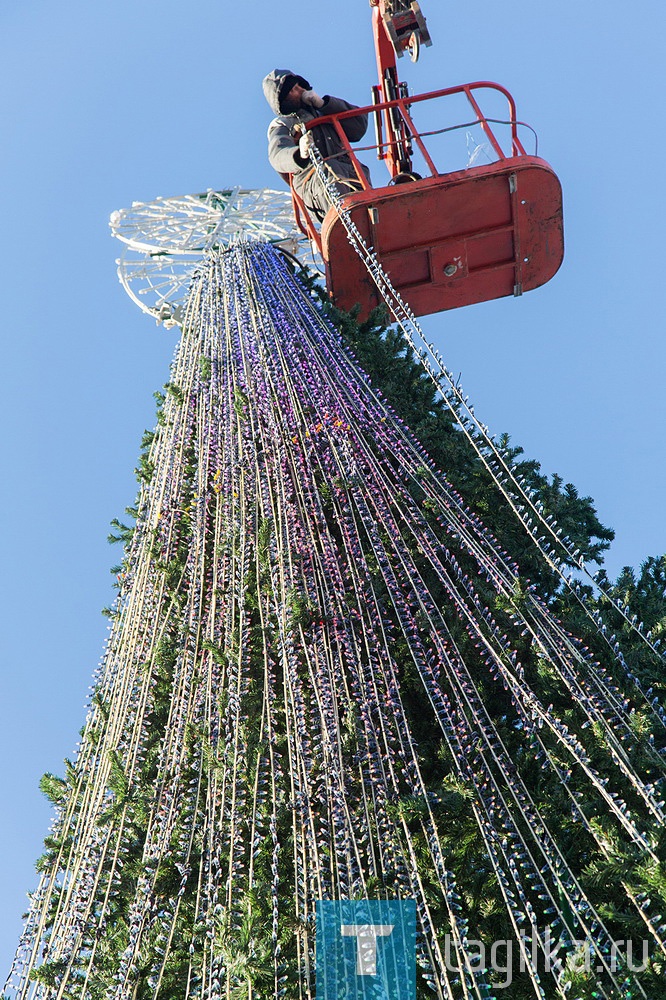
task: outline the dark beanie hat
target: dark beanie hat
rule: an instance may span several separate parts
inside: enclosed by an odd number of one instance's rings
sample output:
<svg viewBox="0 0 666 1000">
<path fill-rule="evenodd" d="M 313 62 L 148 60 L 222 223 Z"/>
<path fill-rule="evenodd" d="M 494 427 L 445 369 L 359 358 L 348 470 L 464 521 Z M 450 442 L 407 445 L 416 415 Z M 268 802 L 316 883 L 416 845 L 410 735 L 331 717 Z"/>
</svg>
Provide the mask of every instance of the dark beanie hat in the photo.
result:
<svg viewBox="0 0 666 1000">
<path fill-rule="evenodd" d="M 288 74 L 283 79 L 280 85 L 279 92 L 279 103 L 281 107 L 283 98 L 288 94 L 295 84 L 300 84 L 306 91 L 311 89 L 310 83 L 306 79 L 299 75 L 295 74 Z"/>
</svg>

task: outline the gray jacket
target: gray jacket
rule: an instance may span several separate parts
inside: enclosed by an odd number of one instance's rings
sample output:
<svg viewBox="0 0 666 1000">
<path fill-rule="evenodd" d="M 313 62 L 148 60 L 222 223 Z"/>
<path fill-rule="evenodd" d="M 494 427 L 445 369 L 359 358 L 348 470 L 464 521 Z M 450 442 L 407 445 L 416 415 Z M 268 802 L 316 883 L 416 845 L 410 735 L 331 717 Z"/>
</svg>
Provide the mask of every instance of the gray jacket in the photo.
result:
<svg viewBox="0 0 666 1000">
<path fill-rule="evenodd" d="M 300 136 L 298 126 L 315 118 L 352 109 L 356 106 L 336 97 L 325 95 L 322 109 L 302 108 L 296 112 L 284 113 L 280 105 L 281 89 L 287 77 L 291 77 L 307 90 L 312 89 L 307 80 L 288 70 L 275 69 L 267 75 L 263 82 L 264 95 L 277 117 L 271 122 L 268 131 L 268 156 L 272 167 L 280 174 L 293 174 L 294 187 L 300 195 L 314 167 L 311 160 L 300 157 L 298 144 Z M 313 130 L 312 136 L 323 158 L 338 177 L 356 178 L 354 168 L 333 126 L 329 124 Z M 341 125 L 350 142 L 356 142 L 362 138 L 367 128 L 367 114 L 342 120 Z"/>
</svg>

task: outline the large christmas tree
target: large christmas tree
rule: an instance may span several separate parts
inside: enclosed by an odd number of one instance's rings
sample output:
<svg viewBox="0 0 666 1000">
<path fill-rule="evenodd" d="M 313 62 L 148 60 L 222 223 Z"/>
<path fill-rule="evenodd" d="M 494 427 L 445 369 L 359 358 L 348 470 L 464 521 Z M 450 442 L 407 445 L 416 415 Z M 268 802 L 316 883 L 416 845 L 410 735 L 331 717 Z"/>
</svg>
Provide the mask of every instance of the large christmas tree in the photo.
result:
<svg viewBox="0 0 666 1000">
<path fill-rule="evenodd" d="M 46 775 L 42 787 L 57 806 L 57 819 L 38 867 L 42 875 L 5 993 L 8 998 L 309 998 L 315 994 L 315 903 L 322 899 L 415 899 L 417 913 L 417 992 L 451 1000 L 482 997 L 661 998 L 665 949 L 664 764 L 663 668 L 652 641 L 666 623 L 663 559 L 605 589 L 653 629 L 648 644 L 617 605 L 574 582 L 566 588 L 535 532 L 519 521 L 471 444 L 398 333 L 373 318 L 362 326 L 322 305 L 315 290 L 269 244 L 241 242 L 208 256 L 193 279 L 170 383 L 158 399 L 158 427 L 144 438 L 133 526 L 115 525 L 125 548 L 109 643 L 95 685 L 77 757 L 63 778 Z M 504 440 L 498 447 L 549 526 L 555 521 L 585 558 L 598 561 L 612 534 L 598 522 L 592 503 L 556 477 L 549 481 Z"/>
</svg>

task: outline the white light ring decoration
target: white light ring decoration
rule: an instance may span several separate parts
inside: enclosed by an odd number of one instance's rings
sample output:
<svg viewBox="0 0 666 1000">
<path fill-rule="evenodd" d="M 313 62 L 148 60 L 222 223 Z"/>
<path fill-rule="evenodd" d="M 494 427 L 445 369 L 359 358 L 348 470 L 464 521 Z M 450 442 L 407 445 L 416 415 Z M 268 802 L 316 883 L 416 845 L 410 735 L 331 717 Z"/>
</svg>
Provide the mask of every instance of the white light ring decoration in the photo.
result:
<svg viewBox="0 0 666 1000">
<path fill-rule="evenodd" d="M 294 224 L 290 193 L 265 189 L 249 190 L 232 188 L 223 190 L 156 199 L 151 202 L 134 202 L 131 207 L 113 212 L 110 221 L 113 235 L 136 250 L 150 251 L 165 250 L 174 253 L 200 255 L 204 250 L 228 243 L 231 238 L 241 232 L 248 234 L 254 233 L 261 239 L 271 242 L 278 242 L 290 238 L 300 242 L 305 240 Z"/>
<path fill-rule="evenodd" d="M 194 270 L 206 251 L 229 244 L 240 235 L 279 246 L 305 266 L 319 268 L 322 263 L 294 222 L 290 193 L 267 189 L 243 189 L 237 187 L 158 199 L 151 202 L 134 202 L 130 208 L 116 211 L 111 215 L 110 224 L 114 236 L 127 245 L 123 256 L 117 261 L 119 280 L 132 300 L 145 312 L 169 328 L 179 324 L 182 307 Z"/>
</svg>

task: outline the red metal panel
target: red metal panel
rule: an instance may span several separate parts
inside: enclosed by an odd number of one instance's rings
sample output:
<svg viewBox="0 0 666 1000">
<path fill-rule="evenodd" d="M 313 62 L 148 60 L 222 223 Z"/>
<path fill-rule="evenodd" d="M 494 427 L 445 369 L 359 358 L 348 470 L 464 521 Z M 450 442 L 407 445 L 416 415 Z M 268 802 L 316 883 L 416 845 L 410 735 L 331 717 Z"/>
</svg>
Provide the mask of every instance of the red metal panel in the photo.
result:
<svg viewBox="0 0 666 1000">
<path fill-rule="evenodd" d="M 409 286 L 430 283 L 432 279 L 430 265 L 430 253 L 428 249 L 419 249 L 409 248 L 383 257 L 384 268 L 388 274 L 394 286 L 399 290 Z"/>
<path fill-rule="evenodd" d="M 365 191 L 345 199 L 345 204 L 365 239 L 373 246 L 386 271 L 417 316 L 532 289 L 550 279 L 560 266 L 563 255 L 561 188 L 553 171 L 544 161 L 534 157 L 520 156 L 489 165 L 398 186 Z M 359 304 L 364 317 L 379 300 L 363 263 L 349 245 L 341 221 L 332 210 L 322 225 L 322 250 L 327 267 L 327 284 L 335 302 L 344 309 Z"/>
</svg>

